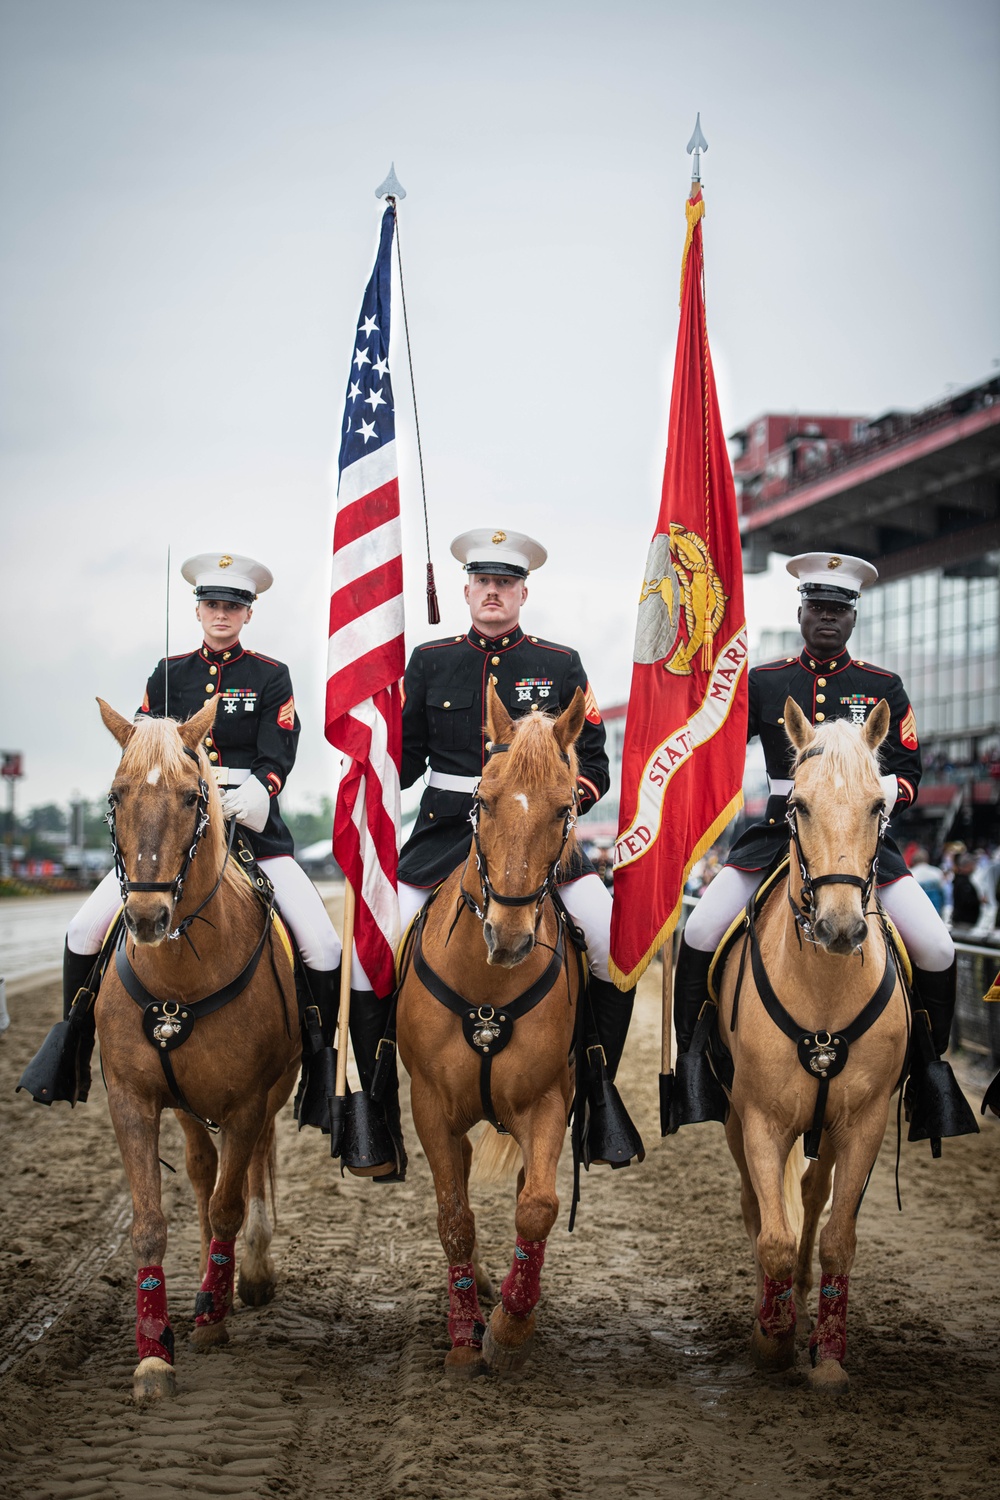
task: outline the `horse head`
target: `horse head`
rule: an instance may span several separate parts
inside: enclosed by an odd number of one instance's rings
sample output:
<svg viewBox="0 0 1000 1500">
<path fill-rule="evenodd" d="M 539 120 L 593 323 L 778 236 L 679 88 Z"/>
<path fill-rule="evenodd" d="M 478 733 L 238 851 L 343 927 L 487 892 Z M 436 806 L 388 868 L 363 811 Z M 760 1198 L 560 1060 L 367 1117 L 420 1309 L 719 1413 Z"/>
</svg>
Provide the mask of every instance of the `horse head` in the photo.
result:
<svg viewBox="0 0 1000 1500">
<path fill-rule="evenodd" d="M 211 828 L 211 844 L 223 846 L 221 804 L 201 744 L 213 724 L 218 700 L 213 699 L 183 725 L 169 719 L 144 718 L 131 723 L 98 697 L 102 720 L 124 751 L 109 794 L 109 816 L 123 896 L 125 925 L 138 944 L 158 945 L 170 932 L 189 868 L 204 834 Z"/>
<path fill-rule="evenodd" d="M 524 960 L 533 949 L 541 905 L 559 863 L 574 842 L 577 761 L 573 747 L 584 725 L 585 695 L 578 687 L 568 707 L 556 718 L 536 712 L 513 721 L 490 683 L 487 692 L 487 727 L 491 751 L 478 787 L 474 817 L 479 878 L 483 888 L 483 929 L 489 963 L 511 968 Z"/>
<path fill-rule="evenodd" d="M 867 937 L 866 909 L 873 890 L 878 842 L 885 825 L 885 799 L 880 780 L 877 752 L 888 731 L 891 711 L 883 698 L 860 727 L 838 719 L 814 728 L 791 697 L 787 699 L 784 711 L 785 731 L 796 752 L 792 770 L 793 784 L 788 803 L 788 819 L 793 843 L 789 891 L 794 900 L 793 880 L 797 869 L 801 887 L 799 921 L 808 937 L 831 953 L 843 955 L 856 951 Z"/>
</svg>

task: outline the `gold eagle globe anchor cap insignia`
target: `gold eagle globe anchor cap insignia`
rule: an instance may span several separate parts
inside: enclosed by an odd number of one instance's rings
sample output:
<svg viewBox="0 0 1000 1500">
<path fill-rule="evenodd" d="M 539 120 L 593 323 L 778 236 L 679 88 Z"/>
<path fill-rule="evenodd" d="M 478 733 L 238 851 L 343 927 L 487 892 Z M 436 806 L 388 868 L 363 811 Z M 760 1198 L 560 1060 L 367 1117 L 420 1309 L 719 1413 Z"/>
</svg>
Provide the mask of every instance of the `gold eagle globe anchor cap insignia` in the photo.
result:
<svg viewBox="0 0 1000 1500">
<path fill-rule="evenodd" d="M 640 598 L 633 660 L 646 664 L 662 663 L 666 670 L 676 675 L 691 675 L 696 654 L 701 651 L 703 667 L 724 619 L 728 599 L 705 540 L 694 531 L 672 522 L 669 533 L 658 533 L 651 542 Z"/>
</svg>

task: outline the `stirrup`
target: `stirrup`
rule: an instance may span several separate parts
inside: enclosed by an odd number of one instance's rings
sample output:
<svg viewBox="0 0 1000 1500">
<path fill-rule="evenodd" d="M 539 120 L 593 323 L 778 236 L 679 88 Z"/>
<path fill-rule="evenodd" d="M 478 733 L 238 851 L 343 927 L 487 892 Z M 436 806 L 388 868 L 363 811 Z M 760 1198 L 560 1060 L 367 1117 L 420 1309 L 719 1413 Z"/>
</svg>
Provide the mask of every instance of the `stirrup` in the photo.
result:
<svg viewBox="0 0 1000 1500">
<path fill-rule="evenodd" d="M 941 1059 L 932 1059 L 911 1074 L 905 1097 L 909 1108 L 910 1126 L 907 1139 L 911 1142 L 929 1139 L 933 1158 L 941 1157 L 941 1139 L 979 1133 L 979 1126 L 949 1063 Z"/>
<path fill-rule="evenodd" d="M 380 1178 L 392 1176 L 400 1171 L 396 1147 L 382 1111 L 373 1103 L 369 1095 L 363 1091 L 348 1094 L 344 1100 L 334 1100 L 334 1119 L 339 1112 L 338 1106 L 343 1105 L 343 1120 L 342 1138 L 338 1141 L 336 1127 L 331 1137 L 331 1154 L 340 1155 L 342 1173 L 345 1168 L 356 1176 Z M 339 1146 L 339 1151 L 334 1151 L 334 1146 Z"/>
<path fill-rule="evenodd" d="M 728 1113 L 728 1102 L 725 1093 L 711 1069 L 706 1052 L 687 1051 L 676 1058 L 675 1073 L 661 1077 L 661 1130 L 664 1135 L 674 1134 L 682 1126 L 711 1121 L 725 1124 Z"/>
<path fill-rule="evenodd" d="M 90 1062 L 95 1042 L 95 1023 L 93 1013 L 94 994 L 89 990 L 80 989 L 67 1018 L 56 1023 L 50 1030 L 39 1049 L 23 1071 L 15 1091 L 25 1089 L 37 1103 L 49 1105 L 57 1101 L 66 1101 L 73 1107 L 78 1102 L 87 1102 L 91 1080 Z"/>
<path fill-rule="evenodd" d="M 608 1164 L 615 1170 L 629 1165 L 633 1159 L 644 1161 L 645 1150 L 639 1133 L 629 1115 L 615 1084 L 609 1080 L 603 1046 L 587 1048 L 588 1061 L 593 1065 L 596 1053 L 596 1071 L 586 1083 L 583 1102 L 584 1118 L 581 1144 L 583 1165 L 588 1171 L 592 1164 Z"/>
</svg>

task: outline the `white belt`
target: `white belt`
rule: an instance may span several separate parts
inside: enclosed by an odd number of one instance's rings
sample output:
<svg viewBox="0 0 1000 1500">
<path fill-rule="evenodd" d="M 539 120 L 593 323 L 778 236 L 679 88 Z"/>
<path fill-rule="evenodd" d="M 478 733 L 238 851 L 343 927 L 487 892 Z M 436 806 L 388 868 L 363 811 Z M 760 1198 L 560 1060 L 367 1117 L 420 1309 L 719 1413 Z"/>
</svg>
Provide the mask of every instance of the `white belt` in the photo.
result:
<svg viewBox="0 0 1000 1500">
<path fill-rule="evenodd" d="M 252 773 L 249 768 L 230 768 L 222 766 L 211 766 L 213 776 L 218 786 L 223 789 L 239 785 L 249 779 Z"/>
<path fill-rule="evenodd" d="M 778 779 L 773 779 L 769 778 L 769 786 L 771 795 L 776 796 L 787 796 L 791 791 L 794 784 L 792 780 Z"/>
<path fill-rule="evenodd" d="M 461 776 L 438 772 L 432 770 L 429 775 L 429 785 L 438 789 L 457 792 L 474 793 L 480 781 L 480 776 Z"/>
</svg>

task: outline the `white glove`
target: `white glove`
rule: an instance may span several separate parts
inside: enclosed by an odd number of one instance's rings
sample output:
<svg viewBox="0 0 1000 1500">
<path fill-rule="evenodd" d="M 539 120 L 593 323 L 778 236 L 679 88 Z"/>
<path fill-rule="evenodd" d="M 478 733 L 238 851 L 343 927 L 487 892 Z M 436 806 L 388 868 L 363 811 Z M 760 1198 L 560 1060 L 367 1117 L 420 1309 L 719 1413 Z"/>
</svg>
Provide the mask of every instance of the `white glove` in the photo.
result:
<svg viewBox="0 0 1000 1500">
<path fill-rule="evenodd" d="M 232 819 L 258 833 L 264 829 L 269 816 L 271 798 L 267 790 L 256 777 L 252 776 L 240 785 L 224 792 L 222 798 L 222 807 L 226 817 Z"/>
<path fill-rule="evenodd" d="M 898 796 L 898 784 L 896 775 L 886 775 L 879 778 L 885 799 L 885 810 L 887 814 L 891 814 Z"/>
</svg>

